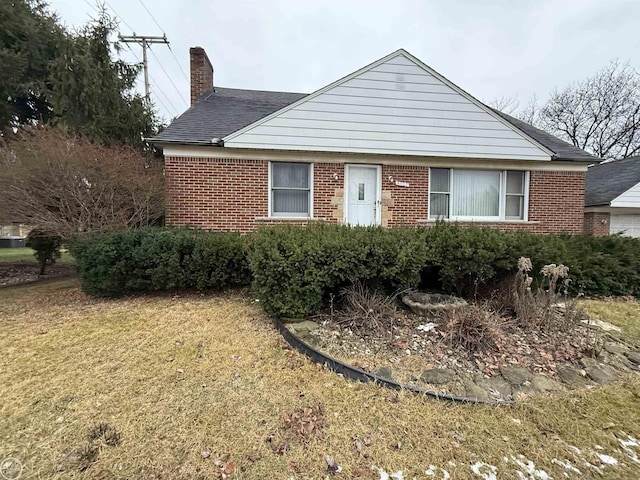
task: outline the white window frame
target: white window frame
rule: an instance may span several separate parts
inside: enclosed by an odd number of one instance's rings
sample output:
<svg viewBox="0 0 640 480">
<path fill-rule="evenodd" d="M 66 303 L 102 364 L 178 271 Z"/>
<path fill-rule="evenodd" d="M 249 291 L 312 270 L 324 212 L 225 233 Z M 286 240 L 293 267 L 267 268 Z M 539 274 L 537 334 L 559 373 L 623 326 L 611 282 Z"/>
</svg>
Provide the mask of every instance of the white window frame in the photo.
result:
<svg viewBox="0 0 640 480">
<path fill-rule="evenodd" d="M 506 170 L 498 170 L 474 168 L 452 168 L 430 167 L 429 171 L 428 202 L 428 206 L 429 210 L 428 215 L 428 220 L 436 220 L 441 219 L 445 221 L 470 221 L 493 222 L 528 222 L 529 193 L 530 172 L 528 171 L 514 169 Z M 499 212 L 499 216 L 455 216 L 451 215 L 452 209 L 452 202 L 454 194 L 453 189 L 453 174 L 454 170 L 491 171 L 496 171 L 500 172 L 500 181 Z M 506 194 L 507 172 L 512 171 L 524 172 L 524 194 L 523 219 L 507 219 L 505 214 L 506 212 Z M 438 217 L 431 214 L 431 193 L 439 193 L 443 194 L 448 193 L 449 199 L 449 218 Z M 431 187 L 431 181 L 433 177 L 431 173 L 432 169 L 445 170 L 449 170 L 449 192 L 432 192 Z"/>
<path fill-rule="evenodd" d="M 278 219 L 308 219 L 313 218 L 314 192 L 314 164 L 306 162 L 277 161 L 271 162 L 270 160 L 268 171 L 268 206 L 269 218 Z M 309 214 L 306 216 L 301 216 L 296 213 L 274 213 L 273 208 L 272 168 L 272 166 L 275 163 L 304 164 L 308 166 L 309 170 Z"/>
</svg>

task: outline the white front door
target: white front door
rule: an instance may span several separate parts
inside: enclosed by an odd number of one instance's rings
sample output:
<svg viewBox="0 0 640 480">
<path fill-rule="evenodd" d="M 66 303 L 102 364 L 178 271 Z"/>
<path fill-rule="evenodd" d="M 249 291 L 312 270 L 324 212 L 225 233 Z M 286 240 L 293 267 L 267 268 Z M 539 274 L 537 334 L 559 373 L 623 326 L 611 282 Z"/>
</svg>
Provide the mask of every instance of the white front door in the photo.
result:
<svg viewBox="0 0 640 480">
<path fill-rule="evenodd" d="M 346 216 L 346 223 L 353 226 L 358 225 L 363 226 L 378 225 L 380 221 L 379 203 L 379 172 L 380 168 L 376 166 L 364 166 L 346 165 L 346 172 L 347 186 L 346 197 L 347 201 Z"/>
</svg>

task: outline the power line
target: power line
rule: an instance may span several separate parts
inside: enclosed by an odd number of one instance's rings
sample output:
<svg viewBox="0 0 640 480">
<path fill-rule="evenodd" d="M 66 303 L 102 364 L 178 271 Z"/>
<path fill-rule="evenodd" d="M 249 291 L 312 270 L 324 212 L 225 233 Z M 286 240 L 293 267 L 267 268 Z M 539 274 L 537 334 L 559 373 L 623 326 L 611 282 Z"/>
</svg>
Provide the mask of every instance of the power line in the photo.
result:
<svg viewBox="0 0 640 480">
<path fill-rule="evenodd" d="M 189 77 L 188 76 L 182 67 L 177 58 L 170 45 L 168 45 L 170 52 L 183 75 L 186 80 L 189 81 Z"/>
<path fill-rule="evenodd" d="M 118 37 L 121 42 L 128 43 L 137 43 L 142 46 L 144 78 L 145 84 L 145 95 L 148 99 L 150 94 L 149 87 L 148 70 L 147 51 L 153 43 L 158 43 L 169 44 L 166 35 L 159 36 L 134 35 L 136 34 L 128 36 L 119 35 Z"/>
<path fill-rule="evenodd" d="M 143 0 L 138 0 L 148 14 L 159 29 L 164 33 L 165 31 L 153 15 L 151 11 L 148 9 Z M 177 58 L 170 45 L 168 45 L 170 52 L 183 75 L 187 81 L 190 79 L 179 62 Z"/>
<path fill-rule="evenodd" d="M 164 29 L 162 29 L 162 28 L 151 12 L 146 6 L 142 0 L 139 0 L 141 4 L 146 11 L 157 26 L 164 34 Z"/>
<path fill-rule="evenodd" d="M 173 111 L 174 116 L 178 117 L 179 113 L 179 112 L 175 107 L 171 101 L 169 97 L 162 89 L 159 84 L 159 82 L 157 82 L 152 78 L 155 89 L 157 89 L 163 96 L 165 100 L 166 100 Z M 168 113 L 170 110 L 162 101 L 160 97 L 156 93 L 156 98 L 161 104 L 165 109 Z"/>
<path fill-rule="evenodd" d="M 179 96 L 182 98 L 182 94 L 179 88 L 177 87 L 172 78 L 162 64 L 162 63 L 155 54 L 151 48 L 149 50 L 154 57 L 158 63 L 158 64 L 167 77 Z"/>
<path fill-rule="evenodd" d="M 125 26 L 131 30 L 131 32 L 134 32 L 134 30 L 118 13 L 108 2 L 107 0 L 104 0 L 105 4 L 113 11 L 117 18 L 118 18 L 123 22 Z"/>
</svg>

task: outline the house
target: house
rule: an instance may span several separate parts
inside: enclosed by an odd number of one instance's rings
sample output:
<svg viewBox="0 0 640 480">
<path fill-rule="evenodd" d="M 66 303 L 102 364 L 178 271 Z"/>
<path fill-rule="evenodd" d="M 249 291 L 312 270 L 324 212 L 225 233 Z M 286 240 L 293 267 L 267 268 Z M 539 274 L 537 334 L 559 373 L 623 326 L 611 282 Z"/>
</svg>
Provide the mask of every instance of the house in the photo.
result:
<svg viewBox="0 0 640 480">
<path fill-rule="evenodd" d="M 585 203 L 585 232 L 598 236 L 619 233 L 627 236 L 640 237 L 640 155 L 620 160 L 594 165 L 589 168 L 586 178 Z"/>
<path fill-rule="evenodd" d="M 588 164 L 598 161 L 591 155 L 521 121 L 486 106 L 402 48 L 310 94 L 231 89 L 214 86 L 213 66 L 202 47 L 190 48 L 191 80 L 191 107 L 151 141 L 164 150 L 167 191 L 166 224 L 207 229 L 248 232 L 260 226 L 284 223 L 304 224 L 315 221 L 354 225 L 431 225 L 440 219 L 545 233 L 558 232 L 583 233 L 584 183 Z"/>
</svg>

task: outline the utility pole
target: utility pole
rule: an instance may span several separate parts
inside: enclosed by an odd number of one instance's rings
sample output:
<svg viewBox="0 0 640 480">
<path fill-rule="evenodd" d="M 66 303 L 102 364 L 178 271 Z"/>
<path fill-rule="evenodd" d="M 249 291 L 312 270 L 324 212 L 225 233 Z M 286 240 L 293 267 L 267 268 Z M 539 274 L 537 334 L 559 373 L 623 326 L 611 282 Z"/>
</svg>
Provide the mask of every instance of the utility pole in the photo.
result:
<svg viewBox="0 0 640 480">
<path fill-rule="evenodd" d="M 124 43 L 137 43 L 141 45 L 143 50 L 143 65 L 145 85 L 145 96 L 149 101 L 150 97 L 150 88 L 148 70 L 147 50 L 151 44 L 164 44 L 169 45 L 166 35 L 160 36 L 153 36 L 137 35 L 135 34 L 128 36 L 119 35 L 119 40 Z"/>
</svg>

